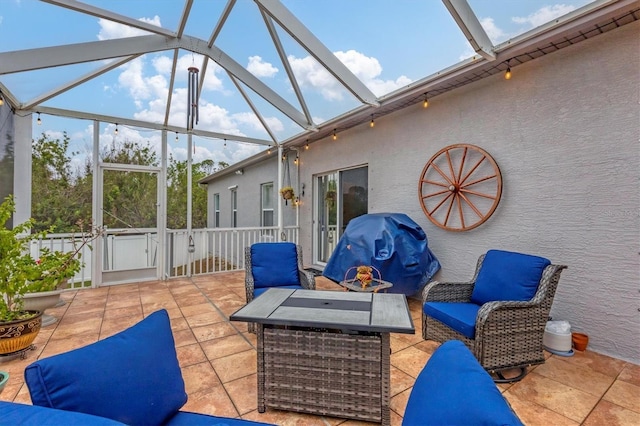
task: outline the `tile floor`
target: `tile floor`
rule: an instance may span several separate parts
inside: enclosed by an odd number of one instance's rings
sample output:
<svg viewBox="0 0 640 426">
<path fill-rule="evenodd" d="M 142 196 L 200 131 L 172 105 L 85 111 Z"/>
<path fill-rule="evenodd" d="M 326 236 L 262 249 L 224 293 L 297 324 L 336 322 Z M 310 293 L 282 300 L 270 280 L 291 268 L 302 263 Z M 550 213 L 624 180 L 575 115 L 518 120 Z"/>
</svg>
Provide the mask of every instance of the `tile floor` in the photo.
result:
<svg viewBox="0 0 640 426">
<path fill-rule="evenodd" d="M 228 322 L 228 316 L 245 304 L 243 271 L 168 281 L 123 285 L 63 293 L 66 305 L 46 311 L 60 319 L 56 324 L 43 328 L 35 341 L 36 349 L 28 353 L 26 359 L 2 360 L 0 369 L 9 372 L 11 377 L 0 399 L 30 404 L 29 392 L 23 381 L 23 369 L 37 358 L 49 356 L 88 344 L 111 335 L 137 322 L 153 311 L 166 307 L 170 315 L 179 359 L 189 398 L 184 410 L 262 421 L 282 425 L 355 425 L 359 422 L 272 410 L 259 414 L 256 409 L 256 338 L 247 331 L 246 323 Z M 587 351 L 571 357 L 562 357 L 550 354 L 545 364 L 535 367 L 522 381 L 509 385 L 500 385 L 501 390 L 523 422 L 528 425 L 640 425 L 640 366 Z M 415 335 L 391 335 L 391 393 L 392 425 L 399 425 L 415 378 L 438 344 L 421 338 L 420 302 L 409 300 L 416 329 Z M 320 290 L 338 289 L 338 285 L 318 276 L 317 285 Z"/>
</svg>

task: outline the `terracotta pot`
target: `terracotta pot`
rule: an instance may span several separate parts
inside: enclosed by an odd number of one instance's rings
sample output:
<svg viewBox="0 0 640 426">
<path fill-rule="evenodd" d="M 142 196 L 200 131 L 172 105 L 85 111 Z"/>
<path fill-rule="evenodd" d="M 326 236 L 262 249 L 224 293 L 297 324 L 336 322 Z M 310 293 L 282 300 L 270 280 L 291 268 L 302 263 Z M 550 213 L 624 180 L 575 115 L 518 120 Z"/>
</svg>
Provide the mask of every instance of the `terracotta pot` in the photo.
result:
<svg viewBox="0 0 640 426">
<path fill-rule="evenodd" d="M 575 350 L 582 351 L 586 350 L 588 343 L 589 339 L 588 335 L 587 335 L 583 333 L 573 332 L 572 335 L 572 340 L 573 346 Z"/>
</svg>

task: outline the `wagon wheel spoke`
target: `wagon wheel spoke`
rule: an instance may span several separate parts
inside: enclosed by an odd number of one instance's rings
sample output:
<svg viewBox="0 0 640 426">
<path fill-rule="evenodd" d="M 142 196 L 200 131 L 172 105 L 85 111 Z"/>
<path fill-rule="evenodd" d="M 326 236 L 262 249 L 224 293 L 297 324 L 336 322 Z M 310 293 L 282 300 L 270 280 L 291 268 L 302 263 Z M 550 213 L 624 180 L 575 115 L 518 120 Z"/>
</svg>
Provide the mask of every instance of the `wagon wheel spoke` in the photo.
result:
<svg viewBox="0 0 640 426">
<path fill-rule="evenodd" d="M 419 181 L 419 198 L 423 211 L 432 223 L 443 229 L 457 231 L 463 231 L 475 228 L 484 222 L 493 214 L 500 200 L 502 191 L 502 179 L 499 168 L 492 157 L 484 150 L 473 145 L 463 144 L 456 144 L 444 148 L 437 152 L 426 164 Z M 489 201 L 479 202 L 481 198 Z M 446 206 L 446 211 L 442 208 Z"/>
</svg>

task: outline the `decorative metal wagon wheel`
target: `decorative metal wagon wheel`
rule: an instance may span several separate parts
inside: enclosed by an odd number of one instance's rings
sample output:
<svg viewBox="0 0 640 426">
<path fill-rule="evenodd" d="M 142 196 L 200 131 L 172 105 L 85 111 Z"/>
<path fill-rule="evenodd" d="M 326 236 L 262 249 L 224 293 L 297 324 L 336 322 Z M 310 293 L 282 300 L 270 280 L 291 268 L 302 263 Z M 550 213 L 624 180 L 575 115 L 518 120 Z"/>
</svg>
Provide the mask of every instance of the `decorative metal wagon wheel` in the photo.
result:
<svg viewBox="0 0 640 426">
<path fill-rule="evenodd" d="M 486 221 L 493 213 L 497 207 L 501 197 L 502 189 L 502 178 L 499 167 L 493 158 L 484 150 L 476 146 L 468 144 L 455 144 L 446 147 L 437 152 L 426 164 L 422 172 L 419 182 L 419 196 L 422 209 L 431 222 L 442 229 L 454 231 L 466 231 L 477 227 Z"/>
</svg>

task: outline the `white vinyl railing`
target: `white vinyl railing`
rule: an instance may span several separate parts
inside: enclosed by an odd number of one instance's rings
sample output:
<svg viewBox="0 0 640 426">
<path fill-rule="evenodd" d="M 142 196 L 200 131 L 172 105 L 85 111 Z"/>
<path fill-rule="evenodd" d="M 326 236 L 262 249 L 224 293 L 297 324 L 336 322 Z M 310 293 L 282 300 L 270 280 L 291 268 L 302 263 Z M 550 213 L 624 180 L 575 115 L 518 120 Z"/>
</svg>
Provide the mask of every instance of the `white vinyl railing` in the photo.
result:
<svg viewBox="0 0 640 426">
<path fill-rule="evenodd" d="M 191 238 L 186 230 L 167 230 L 166 267 L 164 278 L 198 275 L 219 272 L 244 270 L 244 248 L 258 242 L 270 242 L 285 241 L 298 242 L 298 227 L 287 227 L 280 233 L 277 227 L 251 227 L 249 228 L 209 228 L 192 230 Z M 100 242 L 93 240 L 93 244 L 102 244 L 104 271 L 112 271 L 153 267 L 158 265 L 158 236 L 155 230 L 147 229 L 136 232 L 127 232 L 108 229 Z M 74 238 L 79 244 L 81 236 L 74 234 L 48 234 L 47 238 L 31 242 L 30 252 L 33 259 L 38 259 L 42 248 L 67 252 L 74 250 Z M 69 288 L 91 287 L 91 249 L 85 245 L 80 252 L 83 267 L 69 282 Z"/>
</svg>

